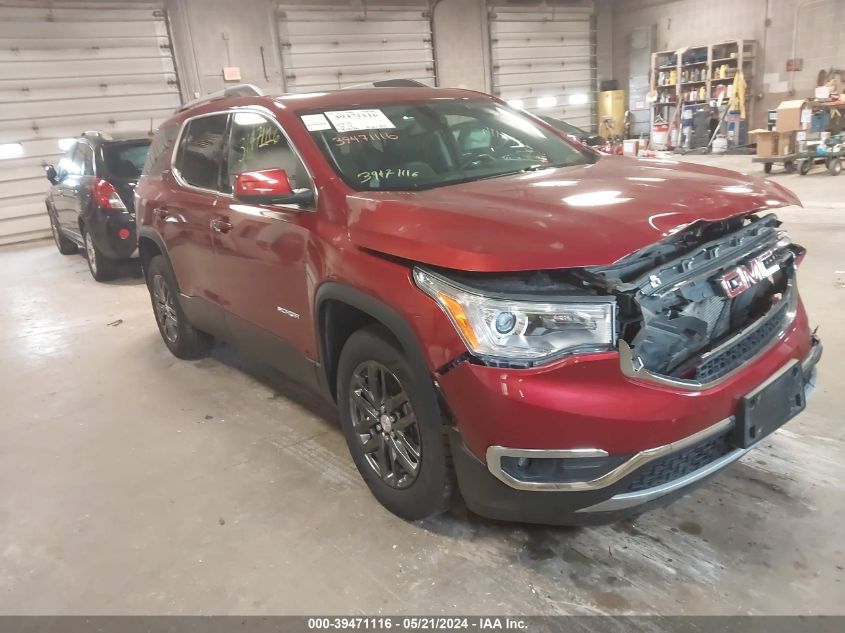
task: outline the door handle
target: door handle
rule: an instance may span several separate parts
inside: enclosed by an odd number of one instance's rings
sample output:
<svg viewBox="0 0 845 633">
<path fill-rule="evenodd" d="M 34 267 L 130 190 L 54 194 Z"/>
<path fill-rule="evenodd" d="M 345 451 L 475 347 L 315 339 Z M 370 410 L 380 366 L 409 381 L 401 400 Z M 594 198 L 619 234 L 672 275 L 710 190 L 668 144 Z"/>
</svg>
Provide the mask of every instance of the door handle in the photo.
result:
<svg viewBox="0 0 845 633">
<path fill-rule="evenodd" d="M 210 221 L 210 225 L 211 229 L 219 233 L 228 233 L 234 226 L 228 221 L 224 219 L 215 218 Z"/>
<path fill-rule="evenodd" d="M 153 215 L 161 219 L 165 218 L 170 214 L 169 208 L 165 205 L 161 205 L 163 206 L 156 207 L 152 210 Z"/>
</svg>

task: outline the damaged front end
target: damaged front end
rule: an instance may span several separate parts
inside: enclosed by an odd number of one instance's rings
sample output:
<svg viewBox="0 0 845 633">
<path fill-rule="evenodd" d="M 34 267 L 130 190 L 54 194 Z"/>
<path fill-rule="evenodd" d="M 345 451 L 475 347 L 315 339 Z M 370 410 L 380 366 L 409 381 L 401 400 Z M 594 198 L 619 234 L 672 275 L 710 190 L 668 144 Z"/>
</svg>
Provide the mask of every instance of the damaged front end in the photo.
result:
<svg viewBox="0 0 845 633">
<path fill-rule="evenodd" d="M 619 346 L 623 372 L 630 376 L 649 378 L 672 385 L 702 388 L 724 379 L 783 335 L 796 313 L 797 292 L 794 286 L 796 267 L 805 250 L 792 243 L 773 214 L 740 216 L 714 222 L 697 222 L 659 243 L 640 250 L 609 266 L 584 269 L 580 274 L 585 283 L 598 286 L 617 297 Z"/>
<path fill-rule="evenodd" d="M 608 266 L 497 274 L 415 268 L 416 284 L 438 301 L 464 339 L 474 361 L 493 367 L 526 368 L 546 364 L 564 356 L 618 349 L 623 374 L 696 390 L 721 381 L 784 335 L 796 314 L 798 302 L 794 273 L 805 249 L 792 243 L 774 215 L 745 214 L 718 221 L 699 221 L 687 226 L 662 241 L 639 250 Z M 524 347 L 534 342 L 532 354 Z"/>
</svg>

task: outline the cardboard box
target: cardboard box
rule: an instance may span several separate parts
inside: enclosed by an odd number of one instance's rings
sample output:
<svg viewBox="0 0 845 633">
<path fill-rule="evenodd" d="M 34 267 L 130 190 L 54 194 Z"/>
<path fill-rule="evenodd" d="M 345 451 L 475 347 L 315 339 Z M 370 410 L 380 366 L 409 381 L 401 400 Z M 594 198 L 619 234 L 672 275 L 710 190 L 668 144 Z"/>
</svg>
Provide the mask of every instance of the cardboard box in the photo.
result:
<svg viewBox="0 0 845 633">
<path fill-rule="evenodd" d="M 832 90 L 830 86 L 824 85 L 826 86 L 817 86 L 815 89 L 815 99 L 820 100 L 829 100 Z"/>
<path fill-rule="evenodd" d="M 777 132 L 761 129 L 751 130 L 749 134 L 753 136 L 756 142 L 756 155 L 763 158 L 772 157 L 777 157 L 778 145 L 778 138 L 779 134 Z"/>
<path fill-rule="evenodd" d="M 749 134 L 754 136 L 757 146 L 756 156 L 760 158 L 771 158 L 776 159 L 782 156 L 786 156 L 795 152 L 796 132 L 779 132 L 760 129 L 749 132 Z"/>
<path fill-rule="evenodd" d="M 780 132 L 789 132 L 806 129 L 810 121 L 811 115 L 811 106 L 806 100 L 790 100 L 781 102 L 777 109 L 777 117 L 775 127 L 775 131 Z"/>
<path fill-rule="evenodd" d="M 797 132 L 793 131 L 794 132 L 779 133 L 777 152 L 779 156 L 784 156 L 795 153 L 797 145 L 796 144 Z"/>
</svg>

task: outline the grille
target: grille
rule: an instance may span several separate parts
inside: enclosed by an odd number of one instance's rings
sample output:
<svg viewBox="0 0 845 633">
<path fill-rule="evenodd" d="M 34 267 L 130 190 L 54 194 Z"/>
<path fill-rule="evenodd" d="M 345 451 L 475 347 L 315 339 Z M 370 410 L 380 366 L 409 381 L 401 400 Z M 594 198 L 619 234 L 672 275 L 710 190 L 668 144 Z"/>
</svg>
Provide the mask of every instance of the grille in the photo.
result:
<svg viewBox="0 0 845 633">
<path fill-rule="evenodd" d="M 696 370 L 695 380 L 705 383 L 717 380 L 731 372 L 761 351 L 770 340 L 780 332 L 785 320 L 788 308 L 788 301 L 785 297 L 757 327 L 728 347 L 699 365 Z"/>
<path fill-rule="evenodd" d="M 693 316 L 705 322 L 707 327 L 706 334 L 709 339 L 713 340 L 725 334 L 729 324 L 730 300 L 720 297 L 709 297 L 698 302 L 688 304 L 681 314 Z"/>
<path fill-rule="evenodd" d="M 728 440 L 730 432 L 709 439 L 689 448 L 674 453 L 650 463 L 637 471 L 623 492 L 635 492 L 651 488 L 673 481 L 697 470 L 711 463 L 732 450 Z"/>
</svg>

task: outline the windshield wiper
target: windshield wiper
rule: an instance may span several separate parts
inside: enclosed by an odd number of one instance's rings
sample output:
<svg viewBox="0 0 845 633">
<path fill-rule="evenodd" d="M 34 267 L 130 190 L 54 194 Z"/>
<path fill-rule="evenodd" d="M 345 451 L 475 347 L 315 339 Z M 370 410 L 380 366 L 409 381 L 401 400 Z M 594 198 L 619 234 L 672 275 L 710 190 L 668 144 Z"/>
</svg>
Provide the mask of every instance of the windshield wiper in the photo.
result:
<svg viewBox="0 0 845 633">
<path fill-rule="evenodd" d="M 551 164 L 537 164 L 529 166 L 520 171 L 527 172 L 531 172 L 554 168 L 566 167 L 572 165 L 569 163 Z"/>
<path fill-rule="evenodd" d="M 509 176 L 527 172 L 533 172 L 547 169 L 565 167 L 570 166 L 569 162 L 564 164 L 536 164 L 528 166 L 524 168 L 484 175 L 476 175 L 463 178 L 427 183 L 411 183 L 402 187 L 395 187 L 388 189 L 376 189 L 376 191 L 417 191 L 473 182 Z"/>
</svg>

